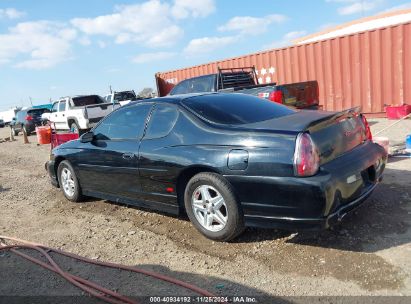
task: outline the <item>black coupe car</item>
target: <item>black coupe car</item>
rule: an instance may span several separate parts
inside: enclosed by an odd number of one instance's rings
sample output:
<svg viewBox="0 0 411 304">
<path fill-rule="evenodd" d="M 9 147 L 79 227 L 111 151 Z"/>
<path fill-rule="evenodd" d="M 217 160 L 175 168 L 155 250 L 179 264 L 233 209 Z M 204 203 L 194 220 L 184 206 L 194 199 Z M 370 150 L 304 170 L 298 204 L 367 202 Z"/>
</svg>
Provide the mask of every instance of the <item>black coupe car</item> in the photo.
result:
<svg viewBox="0 0 411 304">
<path fill-rule="evenodd" d="M 329 227 L 342 219 L 346 214 L 360 205 L 371 193 L 381 179 L 387 156 L 383 148 L 372 142 L 370 130 L 365 117 L 354 110 L 335 112 L 295 110 L 273 102 L 248 95 L 215 93 L 166 97 L 141 101 L 124 106 L 110 114 L 93 129 L 77 140 L 66 143 L 54 149 L 46 167 L 54 185 L 61 187 L 67 199 L 77 202 L 85 195 L 175 214 L 186 212 L 193 225 L 207 237 L 216 240 L 228 241 L 240 234 L 246 226 L 268 227 L 288 229 L 320 229 Z"/>
</svg>

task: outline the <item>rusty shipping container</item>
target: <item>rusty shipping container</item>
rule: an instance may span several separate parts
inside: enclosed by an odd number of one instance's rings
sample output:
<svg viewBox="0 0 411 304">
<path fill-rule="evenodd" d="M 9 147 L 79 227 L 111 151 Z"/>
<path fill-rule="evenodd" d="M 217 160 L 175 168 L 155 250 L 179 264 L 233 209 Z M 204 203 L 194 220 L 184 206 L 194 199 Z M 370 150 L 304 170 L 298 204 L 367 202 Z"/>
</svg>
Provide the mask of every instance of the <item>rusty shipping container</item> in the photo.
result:
<svg viewBox="0 0 411 304">
<path fill-rule="evenodd" d="M 281 48 L 214 62 L 167 72 L 156 73 L 157 88 L 160 96 L 167 95 L 174 85 L 183 80 L 188 78 L 217 72 L 217 67 L 224 68 L 251 66 L 255 66 L 257 71 L 260 84 L 274 82 L 281 84 L 313 80 L 317 80 L 319 85 L 320 103 L 325 110 L 336 111 L 359 106 L 364 113 L 383 114 L 385 105 L 394 105 L 411 104 L 411 22 L 372 30 L 310 43 Z"/>
</svg>

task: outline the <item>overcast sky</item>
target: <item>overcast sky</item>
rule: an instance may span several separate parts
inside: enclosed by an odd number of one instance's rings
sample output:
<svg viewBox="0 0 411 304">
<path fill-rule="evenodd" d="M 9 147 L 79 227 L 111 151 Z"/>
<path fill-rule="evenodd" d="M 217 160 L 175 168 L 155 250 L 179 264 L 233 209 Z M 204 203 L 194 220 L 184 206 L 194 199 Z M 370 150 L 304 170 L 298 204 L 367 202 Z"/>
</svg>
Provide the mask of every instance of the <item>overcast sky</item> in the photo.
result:
<svg viewBox="0 0 411 304">
<path fill-rule="evenodd" d="M 117 0 L 0 0 L 0 111 L 15 106 L 30 105 L 29 96 L 34 104 L 45 103 L 60 96 L 91 93 L 106 94 L 110 85 L 116 90 L 133 89 L 138 92 L 144 87 L 155 87 L 154 76 L 156 72 L 170 70 L 272 48 L 289 45 L 293 39 L 345 22 L 378 13 L 390 9 L 411 7 L 411 1 L 391 0 L 287 0 L 149 0 L 143 1 Z"/>
</svg>

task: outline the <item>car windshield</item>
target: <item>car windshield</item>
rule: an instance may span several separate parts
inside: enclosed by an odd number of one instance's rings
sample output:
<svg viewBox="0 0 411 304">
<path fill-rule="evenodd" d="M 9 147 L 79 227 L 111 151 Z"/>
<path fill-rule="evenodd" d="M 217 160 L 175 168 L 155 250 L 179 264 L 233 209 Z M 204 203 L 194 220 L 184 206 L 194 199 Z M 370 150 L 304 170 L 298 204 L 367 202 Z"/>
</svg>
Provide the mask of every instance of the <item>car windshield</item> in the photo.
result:
<svg viewBox="0 0 411 304">
<path fill-rule="evenodd" d="M 114 94 L 114 100 L 119 101 L 134 100 L 136 97 L 135 93 L 130 91 L 128 92 L 119 92 Z"/>
<path fill-rule="evenodd" d="M 208 95 L 204 95 L 192 97 L 183 100 L 182 103 L 200 116 L 212 122 L 220 124 L 229 124 L 233 125 L 254 123 L 293 114 L 295 111 L 287 107 L 274 102 L 248 95 L 238 94 L 210 94 Z"/>
</svg>

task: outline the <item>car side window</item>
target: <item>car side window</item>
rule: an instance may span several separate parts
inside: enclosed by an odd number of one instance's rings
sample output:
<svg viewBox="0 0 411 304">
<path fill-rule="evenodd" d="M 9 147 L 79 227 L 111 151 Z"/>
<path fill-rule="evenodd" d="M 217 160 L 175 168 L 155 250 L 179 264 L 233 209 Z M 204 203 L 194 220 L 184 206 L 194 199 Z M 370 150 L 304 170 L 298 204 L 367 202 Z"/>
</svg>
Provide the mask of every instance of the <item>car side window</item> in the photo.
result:
<svg viewBox="0 0 411 304">
<path fill-rule="evenodd" d="M 165 104 L 156 104 L 151 116 L 149 124 L 146 132 L 145 139 L 161 138 L 169 134 L 176 122 L 178 117 L 179 112 L 176 107 L 171 105 Z"/>
<path fill-rule="evenodd" d="M 66 102 L 67 101 L 63 100 L 59 102 L 58 111 L 61 112 L 65 111 L 66 107 Z"/>
<path fill-rule="evenodd" d="M 131 106 L 119 109 L 108 116 L 93 130 L 97 140 L 133 140 L 140 139 L 143 135 L 146 123 L 147 117 L 152 107 L 152 104 L 143 104 L 141 105 Z"/>
<path fill-rule="evenodd" d="M 58 108 L 58 104 L 60 103 L 57 102 L 53 104 L 51 112 L 53 113 L 57 112 Z"/>
</svg>

